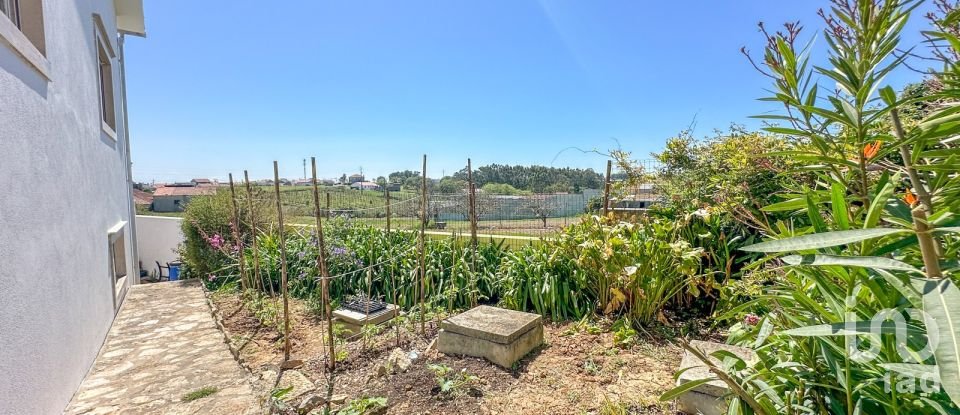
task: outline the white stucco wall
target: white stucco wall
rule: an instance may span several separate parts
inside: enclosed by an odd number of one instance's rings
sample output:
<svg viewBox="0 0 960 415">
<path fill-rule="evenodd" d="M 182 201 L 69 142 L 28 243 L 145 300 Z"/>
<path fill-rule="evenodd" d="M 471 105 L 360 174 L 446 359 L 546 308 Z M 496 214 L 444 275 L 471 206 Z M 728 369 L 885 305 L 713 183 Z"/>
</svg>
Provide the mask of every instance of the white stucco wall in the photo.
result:
<svg viewBox="0 0 960 415">
<path fill-rule="evenodd" d="M 115 315 L 115 303 L 107 231 L 120 222 L 127 221 L 126 234 L 128 281 L 134 277 L 130 186 L 128 182 L 128 150 L 125 145 L 119 62 L 113 63 L 117 112 L 117 139 L 109 138 L 101 129 L 95 34 L 93 13 L 100 14 L 115 50 L 119 51 L 112 0 L 63 0 L 42 2 L 50 80 L 45 79 L 0 38 L 0 414 L 53 414 L 62 412 L 95 359 Z"/>
<path fill-rule="evenodd" d="M 182 218 L 172 217 L 147 216 L 137 215 L 136 219 L 139 259 L 145 269 L 152 273 L 156 271 L 156 260 L 164 265 L 177 259 L 176 248 L 184 239 L 181 229 Z"/>
</svg>

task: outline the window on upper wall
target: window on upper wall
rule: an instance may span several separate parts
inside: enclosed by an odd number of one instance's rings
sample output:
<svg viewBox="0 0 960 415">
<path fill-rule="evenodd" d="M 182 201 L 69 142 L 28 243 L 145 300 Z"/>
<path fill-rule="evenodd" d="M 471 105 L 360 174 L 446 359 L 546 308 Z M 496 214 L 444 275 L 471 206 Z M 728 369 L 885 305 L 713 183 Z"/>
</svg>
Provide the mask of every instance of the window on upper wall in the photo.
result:
<svg viewBox="0 0 960 415">
<path fill-rule="evenodd" d="M 40 53 L 41 55 L 45 55 L 45 38 L 43 20 L 42 0 L 0 0 L 0 13 L 8 19 L 27 39 Z"/>
<path fill-rule="evenodd" d="M 107 48 L 102 37 L 98 33 L 97 40 L 98 72 L 99 80 L 100 104 L 102 124 L 105 130 L 115 138 L 116 130 L 116 109 L 114 99 L 114 87 L 112 57 L 111 50 Z"/>
<path fill-rule="evenodd" d="M 11 21 L 12 21 L 17 28 L 20 28 L 20 23 L 18 7 L 18 0 L 0 0 L 0 12 L 4 15 Z"/>
</svg>

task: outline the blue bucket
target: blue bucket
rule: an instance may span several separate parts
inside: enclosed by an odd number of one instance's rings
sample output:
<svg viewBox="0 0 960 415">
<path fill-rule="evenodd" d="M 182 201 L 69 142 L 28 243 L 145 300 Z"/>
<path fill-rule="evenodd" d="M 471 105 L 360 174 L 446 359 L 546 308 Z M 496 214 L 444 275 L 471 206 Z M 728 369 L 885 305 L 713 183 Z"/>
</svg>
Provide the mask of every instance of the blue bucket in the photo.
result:
<svg viewBox="0 0 960 415">
<path fill-rule="evenodd" d="M 170 263 L 169 266 L 169 281 L 176 281 L 179 279 L 180 267 L 180 263 Z"/>
</svg>

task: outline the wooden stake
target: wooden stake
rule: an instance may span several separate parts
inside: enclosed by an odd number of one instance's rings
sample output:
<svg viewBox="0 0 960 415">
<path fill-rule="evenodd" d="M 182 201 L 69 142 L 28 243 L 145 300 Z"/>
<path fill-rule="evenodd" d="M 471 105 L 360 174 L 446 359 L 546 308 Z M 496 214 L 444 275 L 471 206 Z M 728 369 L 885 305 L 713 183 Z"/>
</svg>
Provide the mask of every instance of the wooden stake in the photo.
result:
<svg viewBox="0 0 960 415">
<path fill-rule="evenodd" d="M 325 245 L 322 224 L 316 168 L 316 162 L 314 157 L 311 157 L 313 194 L 315 207 L 315 212 L 317 239 L 317 263 L 321 277 L 321 300 L 324 305 L 327 322 L 327 326 L 329 346 L 329 356 L 328 365 L 332 373 L 335 366 L 336 359 L 332 323 L 332 313 L 329 292 L 329 273 L 325 261 Z M 327 199 L 329 202 L 329 193 L 327 193 Z"/>
<path fill-rule="evenodd" d="M 259 284 L 260 290 L 265 292 L 264 282 L 260 271 L 258 244 L 257 226 L 254 206 L 253 195 L 250 184 L 248 171 L 244 170 L 245 185 L 248 199 L 249 213 L 248 211 L 251 230 L 252 236 L 253 234 L 252 242 L 254 273 L 255 284 Z M 273 292 L 272 284 L 270 284 L 271 297 Z"/>
<path fill-rule="evenodd" d="M 606 171 L 604 191 L 603 202 L 603 217 L 606 218 L 608 214 L 609 210 L 610 193 L 611 183 L 611 178 L 612 160 L 607 161 Z"/>
<path fill-rule="evenodd" d="M 248 289 L 248 284 L 245 263 L 243 243 L 242 241 L 240 229 L 240 212 L 237 202 L 235 188 L 231 172 L 228 176 L 231 195 L 232 206 L 233 210 L 232 211 L 233 233 L 234 241 L 239 253 L 239 264 L 241 287 L 245 296 Z"/>
<path fill-rule="evenodd" d="M 388 187 L 385 191 L 386 228 L 385 234 L 389 245 L 389 251 L 392 255 L 393 249 L 393 245 L 390 237 L 391 227 L 391 199 Z M 392 301 L 395 307 L 394 320 L 399 314 L 399 308 L 395 273 L 393 263 L 390 267 L 391 289 L 392 293 Z M 397 347 L 400 347 L 400 338 L 399 325 L 395 319 L 394 323 L 396 334 Z"/>
<path fill-rule="evenodd" d="M 472 174 L 472 160 L 468 158 L 467 168 L 468 184 L 468 194 L 471 235 L 471 275 L 470 279 L 471 283 L 471 306 L 476 308 L 477 304 L 476 286 L 477 258 L 478 243 L 477 232 L 477 224 L 478 220 L 476 210 L 476 188 Z"/>
<path fill-rule="evenodd" d="M 424 153 L 422 165 L 422 180 L 421 223 L 418 244 L 419 248 L 420 282 L 420 310 L 421 330 L 422 334 L 426 335 L 425 328 L 425 294 L 426 286 L 425 263 L 425 231 L 427 220 L 427 214 L 428 210 L 427 201 L 427 176 L 426 171 L 427 161 L 427 157 Z"/>
<path fill-rule="evenodd" d="M 331 196 L 329 192 L 326 192 L 325 195 L 326 218 L 330 219 L 331 215 Z"/>
<path fill-rule="evenodd" d="M 388 236 L 391 228 L 391 217 L 390 200 L 390 196 L 389 189 L 385 189 L 385 199 L 386 221 L 386 232 Z"/>
<path fill-rule="evenodd" d="M 283 302 L 284 322 L 284 361 L 289 361 L 291 349 L 289 336 L 290 332 L 290 326 L 288 296 L 288 282 L 286 256 L 285 237 L 279 178 L 277 161 L 273 162 L 275 180 L 274 182 L 277 210 L 281 269 L 281 289 Z"/>
</svg>

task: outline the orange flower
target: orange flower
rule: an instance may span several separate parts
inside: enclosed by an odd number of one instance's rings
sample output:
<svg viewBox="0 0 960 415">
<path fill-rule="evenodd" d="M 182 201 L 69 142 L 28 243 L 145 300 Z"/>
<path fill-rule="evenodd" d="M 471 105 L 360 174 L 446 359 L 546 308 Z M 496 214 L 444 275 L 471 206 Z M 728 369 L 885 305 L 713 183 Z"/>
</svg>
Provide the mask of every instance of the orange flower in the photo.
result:
<svg viewBox="0 0 960 415">
<path fill-rule="evenodd" d="M 912 191 L 913 190 L 908 190 L 904 197 L 904 201 L 911 207 L 915 206 L 918 202 L 918 198 L 916 196 Z"/>
<path fill-rule="evenodd" d="M 880 149 L 882 143 L 878 140 L 871 144 L 865 145 L 863 149 L 863 156 L 867 159 L 871 159 L 876 156 Z"/>
</svg>

